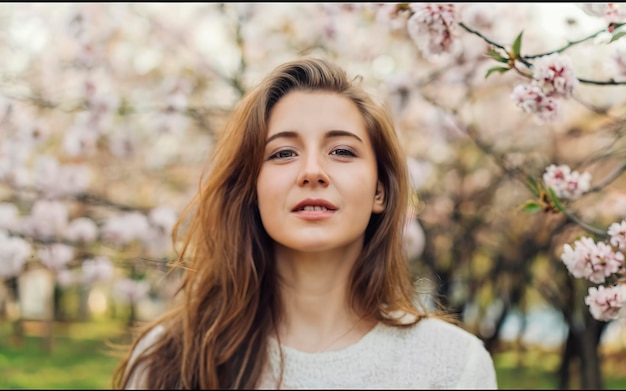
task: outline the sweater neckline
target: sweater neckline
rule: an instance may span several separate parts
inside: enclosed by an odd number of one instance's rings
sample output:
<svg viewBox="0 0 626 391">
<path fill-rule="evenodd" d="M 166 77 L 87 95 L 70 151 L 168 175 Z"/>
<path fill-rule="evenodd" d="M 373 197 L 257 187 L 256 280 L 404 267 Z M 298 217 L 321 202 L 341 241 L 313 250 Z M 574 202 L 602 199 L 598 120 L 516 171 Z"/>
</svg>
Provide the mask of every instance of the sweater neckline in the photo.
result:
<svg viewBox="0 0 626 391">
<path fill-rule="evenodd" d="M 383 323 L 379 321 L 379 322 L 357 341 L 345 347 L 319 352 L 308 352 L 286 345 L 279 345 L 277 338 L 273 335 L 268 338 L 275 349 L 282 348 L 283 352 L 287 355 L 294 358 L 312 359 L 321 358 L 325 359 L 331 357 L 340 357 L 340 356 L 352 354 L 357 351 L 368 345 L 368 341 L 374 338 L 380 328 L 383 327 Z"/>
</svg>

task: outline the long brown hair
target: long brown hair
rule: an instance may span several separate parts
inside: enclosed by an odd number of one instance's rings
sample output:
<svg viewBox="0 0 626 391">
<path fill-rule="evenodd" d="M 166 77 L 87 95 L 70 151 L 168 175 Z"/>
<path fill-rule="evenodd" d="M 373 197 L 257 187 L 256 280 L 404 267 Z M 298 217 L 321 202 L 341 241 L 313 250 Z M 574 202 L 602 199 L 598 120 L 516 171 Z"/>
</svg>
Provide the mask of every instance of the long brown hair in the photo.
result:
<svg viewBox="0 0 626 391">
<path fill-rule="evenodd" d="M 324 59 L 306 58 L 281 64 L 258 85 L 246 94 L 235 108 L 220 134 L 209 161 L 207 174 L 201 181 L 199 191 L 184 211 L 173 231 L 172 238 L 178 249 L 178 265 L 186 268 L 181 287 L 182 298 L 176 307 L 152 322 L 139 334 L 132 347 L 155 325 L 163 324 L 164 332 L 156 343 L 129 366 L 130 352 L 120 363 L 114 372 L 113 385 L 124 389 L 132 372 L 140 363 L 148 368 L 145 387 L 158 389 L 187 388 L 255 388 L 266 364 L 267 336 L 276 331 L 276 325 L 281 316 L 281 307 L 271 241 L 261 222 L 257 204 L 256 183 L 262 162 L 270 111 L 280 98 L 293 90 L 334 92 L 352 100 L 362 114 L 376 155 L 379 179 L 384 187 L 386 206 L 384 212 L 372 216 L 365 233 L 364 247 L 352 270 L 350 285 L 351 306 L 365 317 L 392 325 L 404 324 L 391 314 L 398 312 L 416 315 L 413 324 L 426 315 L 426 308 L 415 298 L 415 289 L 402 245 L 402 235 L 408 203 L 409 186 L 406 161 L 388 111 L 376 103 L 356 81 L 349 79 L 344 69 Z"/>
</svg>

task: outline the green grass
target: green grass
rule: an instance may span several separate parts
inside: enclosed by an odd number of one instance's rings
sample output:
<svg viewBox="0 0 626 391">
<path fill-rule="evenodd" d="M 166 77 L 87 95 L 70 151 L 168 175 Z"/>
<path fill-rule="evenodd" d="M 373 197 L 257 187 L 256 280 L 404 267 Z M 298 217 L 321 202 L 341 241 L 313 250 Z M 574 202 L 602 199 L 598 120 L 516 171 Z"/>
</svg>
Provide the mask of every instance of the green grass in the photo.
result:
<svg viewBox="0 0 626 391">
<path fill-rule="evenodd" d="M 0 322 L 0 389 L 111 389 L 111 375 L 120 359 L 110 354 L 111 350 L 104 341 L 123 342 L 128 341 L 123 324 L 110 321 L 54 324 L 51 351 L 46 350 L 45 340 L 41 335 L 40 330 L 30 329 L 21 341 L 14 338 L 11 324 L 7 322 Z M 528 350 L 521 354 L 512 349 L 494 355 L 499 389 L 557 389 L 557 379 L 555 374 L 560 360 L 558 352 Z M 616 360 L 607 360 L 604 371 L 605 389 L 626 389 L 626 372 L 623 359 L 618 366 Z"/>
<path fill-rule="evenodd" d="M 0 389 L 111 389 L 111 375 L 119 359 L 110 355 L 111 349 L 105 344 L 105 338 L 117 342 L 121 341 L 123 327 L 118 323 L 79 323 L 54 325 L 54 334 L 50 351 L 46 347 L 45 339 L 39 332 L 28 335 L 19 340 L 12 335 L 11 326 L 5 322 L 0 328 L 2 332 L 0 340 Z"/>
</svg>

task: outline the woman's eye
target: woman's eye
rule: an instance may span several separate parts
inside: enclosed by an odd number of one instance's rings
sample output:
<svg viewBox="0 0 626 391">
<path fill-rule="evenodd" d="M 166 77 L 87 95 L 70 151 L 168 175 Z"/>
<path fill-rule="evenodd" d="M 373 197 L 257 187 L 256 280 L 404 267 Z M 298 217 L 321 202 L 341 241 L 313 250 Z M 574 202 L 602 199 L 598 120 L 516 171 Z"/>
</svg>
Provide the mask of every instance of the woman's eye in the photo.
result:
<svg viewBox="0 0 626 391">
<path fill-rule="evenodd" d="M 291 150 L 280 150 L 275 153 L 271 155 L 270 155 L 269 159 L 279 159 L 288 158 L 296 156 L 295 152 Z"/>
<path fill-rule="evenodd" d="M 348 156 L 356 156 L 356 154 L 352 151 L 348 149 L 342 148 L 338 148 L 331 151 L 331 155 Z"/>
</svg>

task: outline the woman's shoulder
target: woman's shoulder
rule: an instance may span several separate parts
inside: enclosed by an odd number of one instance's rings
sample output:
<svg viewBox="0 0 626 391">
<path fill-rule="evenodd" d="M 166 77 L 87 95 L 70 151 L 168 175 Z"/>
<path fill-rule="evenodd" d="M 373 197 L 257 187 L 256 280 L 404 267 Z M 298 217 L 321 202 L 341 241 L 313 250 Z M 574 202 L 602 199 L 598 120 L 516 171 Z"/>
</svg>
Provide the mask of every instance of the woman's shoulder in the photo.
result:
<svg viewBox="0 0 626 391">
<path fill-rule="evenodd" d="M 166 328 L 161 324 L 157 324 L 147 330 L 143 336 L 138 340 L 136 345 L 132 353 L 130 360 L 132 362 L 135 358 L 155 344 L 155 343 L 163 334 Z"/>
<path fill-rule="evenodd" d="M 483 342 L 478 337 L 467 330 L 459 324 L 445 318 L 432 315 L 417 320 L 417 315 L 397 311 L 390 314 L 390 318 L 394 318 L 397 323 L 405 325 L 403 327 L 394 329 L 406 330 L 401 333 L 410 336 L 418 336 L 422 338 L 426 336 L 441 337 L 457 339 L 475 340 Z"/>
<path fill-rule="evenodd" d="M 479 341 L 482 345 L 482 340 L 475 335 L 458 324 L 455 324 L 445 319 L 434 317 L 427 317 L 418 322 L 414 328 L 416 333 L 431 335 L 435 337 L 443 337 L 455 339 L 461 339 Z"/>
<path fill-rule="evenodd" d="M 141 355 L 151 348 L 163 334 L 166 328 L 161 324 L 157 324 L 147 330 L 143 336 L 138 340 L 132 351 L 126 368 L 130 369 L 133 364 L 137 359 Z M 126 389 L 142 389 L 146 388 L 147 382 L 147 374 L 146 372 L 147 368 L 144 362 L 134 369 L 125 388 Z"/>
<path fill-rule="evenodd" d="M 464 341 L 482 344 L 482 340 L 461 326 L 443 318 L 435 317 L 430 317 L 422 318 L 414 324 L 408 326 L 412 317 L 403 317 L 406 323 L 403 327 L 393 326 L 385 326 L 380 329 L 381 334 L 392 334 L 406 341 L 413 339 L 418 340 L 422 342 L 435 341 L 439 344 L 446 341 L 451 344 Z"/>
<path fill-rule="evenodd" d="M 401 327 L 385 326 L 380 328 L 378 345 L 392 351 L 394 356 L 403 358 L 398 365 L 408 372 L 415 371 L 417 367 L 430 373 L 428 382 L 434 388 L 447 388 L 451 387 L 492 389 L 497 387 L 495 369 L 492 358 L 482 339 L 462 327 L 443 318 L 427 317 L 410 326 Z M 422 380 L 413 379 L 419 384 Z M 417 373 L 411 376 L 419 377 Z"/>
</svg>

